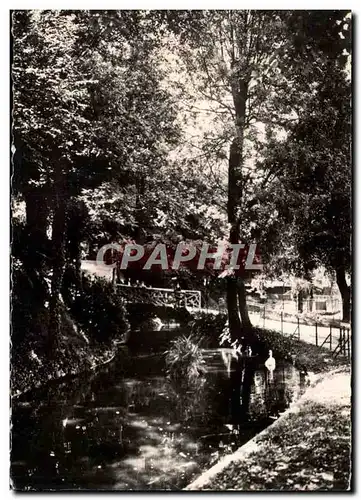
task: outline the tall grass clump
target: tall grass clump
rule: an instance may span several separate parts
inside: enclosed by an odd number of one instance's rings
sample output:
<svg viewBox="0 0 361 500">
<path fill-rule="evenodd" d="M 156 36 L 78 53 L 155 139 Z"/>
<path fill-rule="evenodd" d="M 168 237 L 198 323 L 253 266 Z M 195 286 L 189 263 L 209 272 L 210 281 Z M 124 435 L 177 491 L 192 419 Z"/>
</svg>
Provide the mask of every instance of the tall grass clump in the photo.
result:
<svg viewBox="0 0 361 500">
<path fill-rule="evenodd" d="M 167 374 L 172 380 L 178 383 L 188 385 L 195 381 L 205 372 L 204 363 L 205 363 L 199 343 L 191 336 L 186 336 L 184 335 L 177 338 L 171 342 L 170 349 L 165 352 L 165 358 Z"/>
</svg>

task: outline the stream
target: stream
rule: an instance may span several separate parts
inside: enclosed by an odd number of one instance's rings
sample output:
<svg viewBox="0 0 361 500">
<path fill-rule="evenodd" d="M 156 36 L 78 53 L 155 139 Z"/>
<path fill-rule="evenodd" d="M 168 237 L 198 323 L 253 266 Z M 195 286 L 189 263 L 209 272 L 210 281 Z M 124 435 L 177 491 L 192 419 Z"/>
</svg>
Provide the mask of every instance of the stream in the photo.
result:
<svg viewBox="0 0 361 500">
<path fill-rule="evenodd" d="M 14 487 L 18 490 L 178 490 L 183 488 L 224 455 L 232 452 L 270 424 L 305 391 L 305 383 L 295 366 L 278 363 L 271 378 L 261 362 L 248 378 L 242 375 L 228 349 L 208 349 L 203 352 L 206 363 L 206 374 L 194 381 L 192 387 L 177 386 L 166 377 L 164 358 L 161 354 L 131 353 L 126 348 L 110 363 L 98 369 L 96 373 L 84 374 L 71 380 L 58 382 L 32 392 L 12 403 L 12 430 L 11 475 Z"/>
</svg>

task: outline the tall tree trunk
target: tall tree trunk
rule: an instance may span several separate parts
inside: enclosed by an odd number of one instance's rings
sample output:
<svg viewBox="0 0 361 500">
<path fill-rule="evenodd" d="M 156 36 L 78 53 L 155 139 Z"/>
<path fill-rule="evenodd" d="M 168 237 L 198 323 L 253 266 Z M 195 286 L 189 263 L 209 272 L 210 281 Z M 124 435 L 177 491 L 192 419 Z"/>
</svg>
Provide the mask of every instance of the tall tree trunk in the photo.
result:
<svg viewBox="0 0 361 500">
<path fill-rule="evenodd" d="M 252 327 L 248 312 L 246 296 L 245 285 L 244 281 L 242 278 L 238 278 L 238 295 L 239 309 L 241 317 L 242 324 L 245 329 L 248 329 Z"/>
<path fill-rule="evenodd" d="M 299 313 L 302 313 L 303 311 L 303 291 L 301 290 L 299 290 L 297 294 L 297 308 Z"/>
<path fill-rule="evenodd" d="M 349 323 L 351 314 L 350 313 L 350 288 L 347 284 L 345 274 L 346 276 L 346 272 L 344 266 L 339 266 L 336 270 L 336 279 L 339 290 L 341 295 L 342 301 L 342 320 Z"/>
<path fill-rule="evenodd" d="M 81 264 L 82 258 L 80 243 L 78 243 L 77 251 L 77 255 L 75 261 L 75 270 L 77 286 L 77 293 L 81 293 L 83 289 L 82 275 Z"/>
<path fill-rule="evenodd" d="M 26 234 L 28 239 L 27 244 L 27 251 L 25 261 L 25 265 L 30 267 L 29 271 L 32 272 L 41 269 L 46 262 L 48 247 L 48 239 L 47 234 L 49 210 L 45 193 L 43 189 L 35 188 L 28 188 L 24 193 L 26 212 Z"/>
<path fill-rule="evenodd" d="M 243 176 L 242 172 L 243 160 L 243 147 L 246 112 L 247 84 L 241 77 L 238 71 L 233 74 L 232 89 L 232 93 L 236 116 L 236 127 L 237 135 L 233 140 L 230 147 L 228 175 L 228 202 L 227 206 L 228 220 L 231 226 L 229 239 L 231 244 L 235 244 L 239 243 L 240 237 L 240 208 L 242 203 L 243 191 Z M 232 341 L 241 339 L 241 328 L 239 314 L 241 314 L 242 326 L 249 330 L 251 325 L 247 310 L 245 289 L 243 279 L 230 277 L 229 276 L 227 290 L 227 303 L 230 334 Z"/>
<path fill-rule="evenodd" d="M 65 184 L 65 177 L 61 171 L 58 173 L 55 185 L 54 208 L 52 228 L 52 255 L 53 259 L 51 285 L 51 298 L 49 306 L 49 321 L 48 344 L 49 357 L 54 356 L 59 338 L 61 323 L 61 304 L 60 295 L 65 268 L 66 259 L 65 256 L 65 245 L 67 210 L 67 196 Z"/>
<path fill-rule="evenodd" d="M 231 340 L 232 342 L 240 340 L 241 334 L 241 324 L 239 314 L 238 302 L 237 300 L 238 292 L 237 277 L 232 275 L 227 277 L 227 305 L 229 328 Z M 229 179 L 228 212 L 228 220 L 232 225 L 230 231 L 230 243 L 235 244 L 239 242 L 239 225 L 236 218 L 236 199 L 237 193 L 234 192 L 234 184 L 235 168 L 233 163 L 234 159 L 232 155 L 232 148 L 233 144 L 232 142 L 229 164 Z"/>
<path fill-rule="evenodd" d="M 22 260 L 27 278 L 31 288 L 31 296 L 29 296 L 30 308 L 31 313 L 23 318 L 22 322 L 27 330 L 33 330 L 42 320 L 45 304 L 49 299 L 49 292 L 48 285 L 46 281 L 46 266 L 50 265 L 49 242 L 47 235 L 49 213 L 46 195 L 43 189 L 28 187 L 23 191 L 26 209 L 26 224 L 25 229 L 22 233 Z"/>
<path fill-rule="evenodd" d="M 231 224 L 229 240 L 231 244 L 235 244 L 239 243 L 240 230 L 239 223 L 237 216 L 237 209 L 239 197 L 239 192 L 237 188 L 237 178 L 241 159 L 239 145 L 237 139 L 233 139 L 230 149 L 228 176 L 228 204 L 227 208 L 228 212 L 228 222 Z M 237 298 L 238 293 L 237 278 L 236 276 L 229 276 L 227 279 L 227 304 L 229 327 L 230 334 L 232 342 L 240 340 L 241 334 L 241 326 Z"/>
<path fill-rule="evenodd" d="M 46 238 L 46 232 L 48 224 L 48 212 L 46 196 L 44 191 L 40 188 L 28 188 L 24 193 L 25 204 L 26 208 L 26 221 L 27 227 L 33 231 L 36 231 L 44 237 Z"/>
</svg>

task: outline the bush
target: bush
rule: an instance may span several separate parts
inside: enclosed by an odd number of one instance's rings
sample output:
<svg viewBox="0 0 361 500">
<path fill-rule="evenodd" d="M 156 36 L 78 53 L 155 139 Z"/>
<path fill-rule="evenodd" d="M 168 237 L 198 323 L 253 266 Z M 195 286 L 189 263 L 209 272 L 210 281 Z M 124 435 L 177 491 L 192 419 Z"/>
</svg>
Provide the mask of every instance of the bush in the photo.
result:
<svg viewBox="0 0 361 500">
<path fill-rule="evenodd" d="M 165 352 L 165 358 L 168 376 L 173 380 L 181 384 L 186 385 L 194 383 L 205 370 L 203 366 L 205 362 L 199 345 L 192 336 L 184 336 L 184 335 L 172 341 L 170 349 Z"/>
<path fill-rule="evenodd" d="M 215 348 L 220 347 L 222 335 L 226 324 L 227 318 L 227 314 L 208 314 L 201 312 L 194 314 L 193 319 L 189 323 L 192 336 L 197 339 L 197 341 L 201 343 L 202 347 Z"/>
<path fill-rule="evenodd" d="M 254 340 L 252 344 L 252 352 L 268 357 L 268 351 L 272 350 L 274 356 L 286 361 L 292 361 L 292 356 L 294 349 L 294 340 L 289 337 L 287 337 L 276 331 L 263 329 L 253 328 Z"/>
<path fill-rule="evenodd" d="M 45 344 L 47 338 L 48 324 L 48 311 L 44 305 L 49 299 L 48 287 L 41 273 L 33 272 L 30 277 L 21 265 L 13 267 L 12 272 L 11 329 L 12 352 L 23 352 L 24 344 L 26 348 L 29 341 L 39 343 L 40 345 Z"/>
<path fill-rule="evenodd" d="M 286 361 L 292 361 L 292 356 L 294 349 L 293 349 L 295 341 L 291 338 L 287 337 L 276 331 L 257 328 L 252 326 L 250 329 L 244 329 L 241 335 L 246 339 L 246 343 L 250 346 L 254 355 L 259 355 L 267 358 L 269 350 L 272 350 L 275 356 Z M 228 326 L 226 325 L 221 335 L 221 347 L 227 347 L 231 345 L 231 341 Z M 237 348 L 240 342 L 236 341 L 235 346 Z"/>
<path fill-rule="evenodd" d="M 125 308 L 110 283 L 103 280 L 84 277 L 82 291 L 77 288 L 72 274 L 67 272 L 63 285 L 68 288 L 68 293 L 62 293 L 63 300 L 59 305 L 60 331 L 55 343 L 50 352 L 48 337 L 50 295 L 48 286 L 49 278 L 46 272 L 26 271 L 19 265 L 13 268 L 12 279 L 12 289 L 11 376 L 12 390 L 22 392 L 51 379 L 86 370 L 109 355 L 112 349 L 108 342 L 126 332 L 128 324 L 125 318 Z"/>
<path fill-rule="evenodd" d="M 259 329 L 255 329 L 255 339 L 253 352 L 258 354 L 266 358 L 270 349 L 273 351 L 273 355 L 277 359 L 294 363 L 295 367 L 301 370 L 311 371 L 316 373 L 336 367 L 345 365 L 345 361 L 342 357 L 338 358 L 332 357 L 331 352 L 326 348 L 321 348 L 309 343 L 299 340 L 287 337 L 276 331 Z"/>
<path fill-rule="evenodd" d="M 231 346 L 231 341 L 227 324 L 227 315 L 223 314 L 213 315 L 215 314 L 196 313 L 195 318 L 188 324 L 191 330 L 191 334 L 202 347 L 212 348 L 227 347 Z M 293 347 L 295 341 L 283 335 L 276 331 L 257 328 L 252 327 L 249 331 L 244 330 L 240 335 L 248 338 L 247 343 L 251 346 L 253 354 L 257 354 L 268 357 L 268 351 L 272 350 L 275 355 L 279 358 L 288 361 L 292 361 Z"/>
<path fill-rule="evenodd" d="M 69 305 L 72 315 L 76 321 L 84 331 L 93 340 L 100 342 L 108 342 L 113 339 L 121 337 L 129 328 L 129 324 L 126 318 L 126 311 L 122 299 L 113 287 L 111 283 L 102 278 L 92 278 L 84 276 L 82 282 L 82 290 L 76 294 L 75 298 Z"/>
</svg>

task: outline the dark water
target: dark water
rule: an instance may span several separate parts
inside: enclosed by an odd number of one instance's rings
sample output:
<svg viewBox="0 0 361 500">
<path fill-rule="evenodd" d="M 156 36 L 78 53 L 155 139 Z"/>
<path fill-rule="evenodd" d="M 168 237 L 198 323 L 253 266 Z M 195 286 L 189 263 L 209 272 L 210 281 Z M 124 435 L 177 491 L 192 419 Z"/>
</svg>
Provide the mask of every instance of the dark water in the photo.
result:
<svg viewBox="0 0 361 500">
<path fill-rule="evenodd" d="M 242 375 L 227 349 L 205 350 L 207 373 L 190 388 L 177 386 L 165 377 L 163 356 L 157 355 L 122 355 L 97 373 L 84 376 L 34 392 L 24 400 L 14 402 L 12 410 L 12 460 L 11 473 L 14 487 L 21 490 L 74 489 L 134 490 L 181 489 L 226 453 L 230 453 L 269 424 L 304 391 L 299 372 L 292 366 L 277 366 L 272 381 L 262 367 Z"/>
</svg>

